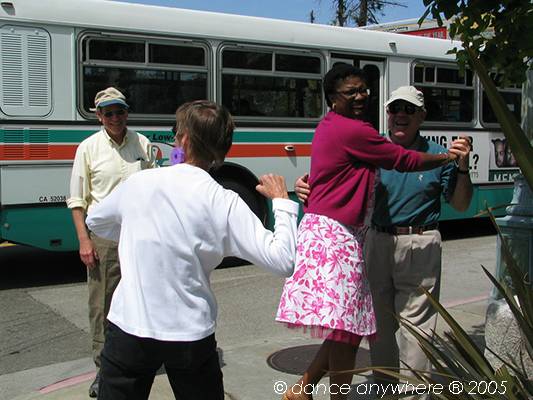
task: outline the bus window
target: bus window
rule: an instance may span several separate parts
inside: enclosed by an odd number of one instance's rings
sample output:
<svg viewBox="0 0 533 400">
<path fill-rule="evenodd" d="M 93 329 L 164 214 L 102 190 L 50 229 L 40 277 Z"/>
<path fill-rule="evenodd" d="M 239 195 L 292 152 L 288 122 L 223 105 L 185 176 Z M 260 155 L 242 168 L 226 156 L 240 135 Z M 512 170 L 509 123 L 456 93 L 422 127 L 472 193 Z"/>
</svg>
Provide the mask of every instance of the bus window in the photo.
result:
<svg viewBox="0 0 533 400">
<path fill-rule="evenodd" d="M 251 70 L 268 71 L 272 71 L 272 54 L 254 51 L 239 51 L 225 50 L 222 64 L 224 68 L 245 69 Z"/>
<path fill-rule="evenodd" d="M 284 54 L 276 54 L 276 71 L 295 72 L 317 74 L 321 74 L 321 62 L 320 58 L 316 57 L 290 55 Z"/>
<path fill-rule="evenodd" d="M 81 62 L 82 74 L 82 111 L 88 116 L 92 116 L 91 110 L 93 106 L 94 97 L 97 92 L 112 85 L 124 93 L 132 110 L 132 118 L 160 117 L 164 116 L 170 118 L 181 104 L 198 99 L 208 99 L 207 49 L 200 44 L 187 44 L 179 45 L 173 44 L 153 43 L 148 40 L 116 39 L 111 40 L 92 37 L 88 35 L 82 39 L 82 58 Z"/>
<path fill-rule="evenodd" d="M 322 113 L 322 61 L 319 56 L 290 54 L 277 50 L 236 50 L 232 48 L 222 50 L 222 66 L 221 89 L 222 103 L 229 109 L 233 116 L 240 117 L 265 117 L 271 119 L 318 119 Z"/>
<path fill-rule="evenodd" d="M 88 41 L 88 59 L 93 60 L 105 60 L 125 62 L 145 62 L 145 43 L 129 42 L 106 40 L 92 39 Z"/>
<path fill-rule="evenodd" d="M 149 62 L 154 63 L 197 66 L 204 67 L 206 66 L 206 60 L 205 49 L 199 47 L 170 45 L 150 44 L 149 47 Z"/>
<path fill-rule="evenodd" d="M 474 81 L 472 71 L 467 70 L 465 76 L 460 76 L 458 67 L 452 67 L 436 65 L 428 65 L 424 63 L 417 63 L 414 68 L 414 85 L 424 93 L 425 102 L 427 111 L 426 120 L 429 126 L 432 121 L 437 122 L 461 123 L 463 125 L 469 125 L 473 124 L 474 116 Z"/>
<path fill-rule="evenodd" d="M 499 88 L 499 91 L 511 111 L 515 116 L 518 122 L 521 122 L 522 89 L 520 85 L 503 88 Z M 481 108 L 482 123 L 483 125 L 498 124 L 498 121 L 492 107 L 484 90 L 482 90 L 482 103 Z M 499 75 L 491 72 L 490 76 L 495 84 L 499 87 Z"/>
</svg>

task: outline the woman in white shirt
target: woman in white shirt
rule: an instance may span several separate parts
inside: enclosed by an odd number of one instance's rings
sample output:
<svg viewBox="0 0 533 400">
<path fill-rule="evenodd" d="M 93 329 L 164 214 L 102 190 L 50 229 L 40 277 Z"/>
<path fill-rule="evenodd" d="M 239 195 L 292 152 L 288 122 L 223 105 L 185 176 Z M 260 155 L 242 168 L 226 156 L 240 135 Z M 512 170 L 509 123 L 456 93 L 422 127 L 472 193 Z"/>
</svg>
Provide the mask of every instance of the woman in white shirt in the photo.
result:
<svg viewBox="0 0 533 400">
<path fill-rule="evenodd" d="M 261 222 L 237 194 L 220 186 L 208 173 L 211 165 L 221 165 L 232 144 L 234 124 L 230 114 L 223 106 L 204 100 L 182 105 L 176 112 L 177 123 L 176 146 L 183 148 L 184 162 L 170 167 L 139 172 L 131 177 L 93 209 L 86 222 L 90 230 L 103 237 L 118 241 L 122 273 L 122 279 L 113 296 L 100 374 L 99 399 L 147 399 L 157 370 L 164 365 L 176 398 L 196 400 L 223 400 L 224 393 L 214 334 L 216 326 L 217 304 L 209 279 L 211 273 L 224 257 L 233 256 L 244 259 L 279 276 L 289 277 L 294 269 L 298 204 L 289 199 L 284 178 L 273 174 L 262 176 L 256 189 L 272 201 L 275 220 L 275 232 L 265 229 Z"/>
</svg>

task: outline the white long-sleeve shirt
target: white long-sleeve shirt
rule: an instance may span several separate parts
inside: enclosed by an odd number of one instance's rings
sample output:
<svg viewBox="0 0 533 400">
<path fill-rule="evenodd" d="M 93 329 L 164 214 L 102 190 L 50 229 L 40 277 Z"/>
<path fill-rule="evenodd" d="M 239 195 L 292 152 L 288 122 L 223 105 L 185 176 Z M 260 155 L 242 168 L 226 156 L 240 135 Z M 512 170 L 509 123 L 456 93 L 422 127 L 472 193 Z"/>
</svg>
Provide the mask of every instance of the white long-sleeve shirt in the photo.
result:
<svg viewBox="0 0 533 400">
<path fill-rule="evenodd" d="M 290 276 L 293 271 L 295 258 L 298 204 L 288 199 L 274 199 L 272 203 L 275 219 L 275 232 L 267 230 L 242 199 L 234 192 L 223 188 L 205 170 L 186 164 L 181 164 L 170 167 L 143 171 L 135 174 L 92 209 L 86 221 L 89 229 L 101 237 L 118 241 L 122 277 L 113 297 L 108 319 L 129 334 L 166 341 L 193 341 L 203 339 L 216 330 L 217 303 L 209 281 L 211 273 L 224 257 L 233 256 L 244 259 L 279 276 Z"/>
</svg>

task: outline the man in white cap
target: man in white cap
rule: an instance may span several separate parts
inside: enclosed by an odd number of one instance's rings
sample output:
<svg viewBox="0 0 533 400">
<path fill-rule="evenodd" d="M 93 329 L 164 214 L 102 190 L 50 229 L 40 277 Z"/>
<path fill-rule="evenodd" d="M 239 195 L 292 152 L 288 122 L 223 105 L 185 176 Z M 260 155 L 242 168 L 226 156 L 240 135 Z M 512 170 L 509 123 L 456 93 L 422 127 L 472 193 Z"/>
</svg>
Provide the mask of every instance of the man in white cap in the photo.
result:
<svg viewBox="0 0 533 400">
<path fill-rule="evenodd" d="M 375 205 L 371 225 L 364 244 L 364 257 L 368 270 L 378 330 L 378 340 L 370 344 L 372 365 L 396 368 L 405 367 L 400 360 L 415 370 L 430 370 L 429 361 L 419 346 L 416 338 L 398 323 L 397 317 L 403 318 L 428 333 L 436 328 L 436 311 L 420 288 L 424 286 L 434 297 L 439 298 L 441 271 L 441 239 L 437 221 L 440 216 L 441 195 L 456 211 L 465 212 L 469 206 L 473 192 L 469 171 L 470 139 L 462 134 L 458 139 L 452 142 L 452 147 L 460 149 L 466 154 L 456 162 L 433 170 L 409 173 L 381 170 L 381 180 L 376 190 Z M 447 149 L 422 137 L 419 128 L 426 116 L 423 93 L 411 86 L 403 86 L 392 92 L 390 99 L 386 102 L 390 140 L 403 147 L 431 154 L 447 153 Z M 391 390 L 394 379 L 388 375 L 374 373 L 374 381 L 384 389 Z M 309 193 L 305 175 L 296 182 L 295 189 L 300 200 L 304 201 Z M 379 395 L 393 394 L 380 391 Z M 428 396 L 422 395 L 416 397 L 423 398 Z"/>
<path fill-rule="evenodd" d="M 398 323 L 397 317 L 404 318 L 428 334 L 436 328 L 437 312 L 419 286 L 424 286 L 435 298 L 439 300 L 442 258 L 441 239 L 437 221 L 441 212 L 441 195 L 456 211 L 463 212 L 469 207 L 473 192 L 469 171 L 469 155 L 471 145 L 468 137 L 461 135 L 451 146 L 463 146 L 467 155 L 454 163 L 429 171 L 402 174 L 394 171 L 381 170 L 381 180 L 376 190 L 376 202 L 371 225 L 364 247 L 364 255 L 368 270 L 377 322 L 379 339 L 371 345 L 372 366 L 405 367 L 404 363 L 415 370 L 428 370 L 430 366 L 428 359 L 421 349 L 416 338 Z M 413 149 L 431 154 L 446 153 L 445 148 L 420 136 L 419 128 L 426 116 L 423 93 L 412 86 L 403 86 L 392 92 L 390 99 L 386 103 L 390 138 L 393 142 L 406 148 Z M 375 383 L 390 384 L 392 378 L 374 373 Z M 425 398 L 430 396 L 424 395 L 418 397 Z"/>
<path fill-rule="evenodd" d="M 123 94 L 112 86 L 97 93 L 95 98 L 96 116 L 103 125 L 102 129 L 80 143 L 74 159 L 70 187 L 70 197 L 66 204 L 71 208 L 80 246 L 80 259 L 88 267 L 89 307 L 90 330 L 93 343 L 93 357 L 97 370 L 97 375 L 89 390 L 89 397 L 97 397 L 99 377 L 98 373 L 100 366 L 100 354 L 103 347 L 106 327 L 106 317 L 108 313 L 112 295 L 120 279 L 120 269 L 116 242 L 104 239 L 87 230 L 85 223 L 85 215 L 99 202 L 134 173 L 147 168 L 154 168 L 156 164 L 150 141 L 144 136 L 127 128 L 126 125 L 129 113 L 129 107 Z"/>
</svg>

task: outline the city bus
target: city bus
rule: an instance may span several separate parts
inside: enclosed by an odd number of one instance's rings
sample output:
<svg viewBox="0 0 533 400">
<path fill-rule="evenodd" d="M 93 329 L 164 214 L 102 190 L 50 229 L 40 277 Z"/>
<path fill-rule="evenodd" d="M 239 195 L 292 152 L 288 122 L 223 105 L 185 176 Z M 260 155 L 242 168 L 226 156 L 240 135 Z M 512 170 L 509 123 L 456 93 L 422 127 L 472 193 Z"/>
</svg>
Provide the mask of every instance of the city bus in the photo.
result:
<svg viewBox="0 0 533 400">
<path fill-rule="evenodd" d="M 78 143 L 101 128 L 93 110 L 95 93 L 112 85 L 125 94 L 131 107 L 128 126 L 152 140 L 159 166 L 168 166 L 173 142 L 174 112 L 180 104 L 197 99 L 207 99 L 223 104 L 231 111 L 237 126 L 233 145 L 223 166 L 212 174 L 222 185 L 239 193 L 267 227 L 272 222 L 267 201 L 254 190 L 259 177 L 266 173 L 283 174 L 291 191 L 297 178 L 310 169 L 311 142 L 315 128 L 327 110 L 321 86 L 324 75 L 335 63 L 349 63 L 364 68 L 370 80 L 371 122 L 380 133 L 387 134 L 386 114 L 383 104 L 393 90 L 401 85 L 415 85 L 425 93 L 429 113 L 421 133 L 445 146 L 460 134 L 468 134 L 473 140 L 470 173 L 476 188 L 472 204 L 466 213 L 457 213 L 445 205 L 442 219 L 470 218 L 484 208 L 484 201 L 493 206 L 509 203 L 512 196 L 512 175 L 518 170 L 506 148 L 504 137 L 475 75 L 469 72 L 462 77 L 452 55 L 445 54 L 453 46 L 450 41 L 332 26 L 99 0 L 6 0 L 0 4 L 0 240 L 59 251 L 75 250 L 78 245 L 70 210 L 66 207 L 72 163 Z M 516 112 L 520 111 L 520 88 L 505 88 L 506 99 Z"/>
</svg>

